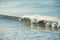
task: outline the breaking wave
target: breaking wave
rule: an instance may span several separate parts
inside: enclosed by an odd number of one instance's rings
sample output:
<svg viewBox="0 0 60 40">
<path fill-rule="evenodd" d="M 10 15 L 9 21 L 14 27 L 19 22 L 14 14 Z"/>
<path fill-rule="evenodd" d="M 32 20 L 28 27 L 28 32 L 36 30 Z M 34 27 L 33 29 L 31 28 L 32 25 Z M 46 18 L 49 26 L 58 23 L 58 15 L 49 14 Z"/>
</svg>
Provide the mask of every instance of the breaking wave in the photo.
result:
<svg viewBox="0 0 60 40">
<path fill-rule="evenodd" d="M 44 20 L 55 21 L 60 22 L 60 19 L 56 17 L 46 16 L 34 15 L 25 15 L 20 17 L 22 17 L 22 18 L 26 17 L 32 19 Z"/>
</svg>

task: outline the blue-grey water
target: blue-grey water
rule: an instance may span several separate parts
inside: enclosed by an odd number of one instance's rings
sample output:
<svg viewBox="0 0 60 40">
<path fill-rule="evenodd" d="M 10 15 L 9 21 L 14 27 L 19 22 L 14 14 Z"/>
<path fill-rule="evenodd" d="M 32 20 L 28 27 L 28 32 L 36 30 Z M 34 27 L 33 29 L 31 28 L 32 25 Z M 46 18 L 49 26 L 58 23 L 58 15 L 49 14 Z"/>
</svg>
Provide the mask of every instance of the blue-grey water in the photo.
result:
<svg viewBox="0 0 60 40">
<path fill-rule="evenodd" d="M 60 0 L 0 0 L 0 14 L 10 15 L 15 16 L 28 15 L 37 15 L 35 14 L 40 15 L 44 15 L 42 16 L 46 15 L 44 16 L 50 16 L 59 17 L 60 19 Z"/>
<path fill-rule="evenodd" d="M 9 19 L 0 17 L 0 40 L 60 40 L 60 31 L 57 29 L 53 30 L 52 28 L 41 28 L 37 26 L 26 25 L 22 24 L 18 21 L 14 19 L 13 21 L 13 19 Z M 48 16 L 52 16 L 60 18 L 60 0 L 0 0 L 0 14 L 7 15 L 16 16 L 29 15 L 39 15 Z"/>
<path fill-rule="evenodd" d="M 51 29 L 47 28 L 49 29 L 47 29 L 43 27 L 43 28 L 37 26 L 33 26 L 24 24 L 21 24 L 20 21 L 12 20 L 13 19 L 9 20 L 11 19 L 6 19 L 0 18 L 0 40 L 60 40 L 60 31 L 58 31 L 58 29 L 55 30 Z"/>
</svg>

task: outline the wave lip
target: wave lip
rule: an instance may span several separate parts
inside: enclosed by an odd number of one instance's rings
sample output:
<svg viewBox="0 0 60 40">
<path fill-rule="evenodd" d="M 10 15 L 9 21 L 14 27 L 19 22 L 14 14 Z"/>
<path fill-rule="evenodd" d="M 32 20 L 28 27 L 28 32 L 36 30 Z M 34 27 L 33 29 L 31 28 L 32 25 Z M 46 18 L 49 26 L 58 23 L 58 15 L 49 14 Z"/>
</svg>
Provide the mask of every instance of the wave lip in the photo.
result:
<svg viewBox="0 0 60 40">
<path fill-rule="evenodd" d="M 34 15 L 25 15 L 23 16 L 22 17 L 22 18 L 26 17 L 32 19 L 44 20 L 51 21 L 59 22 L 60 20 L 60 19 L 56 17 L 46 16 Z"/>
</svg>

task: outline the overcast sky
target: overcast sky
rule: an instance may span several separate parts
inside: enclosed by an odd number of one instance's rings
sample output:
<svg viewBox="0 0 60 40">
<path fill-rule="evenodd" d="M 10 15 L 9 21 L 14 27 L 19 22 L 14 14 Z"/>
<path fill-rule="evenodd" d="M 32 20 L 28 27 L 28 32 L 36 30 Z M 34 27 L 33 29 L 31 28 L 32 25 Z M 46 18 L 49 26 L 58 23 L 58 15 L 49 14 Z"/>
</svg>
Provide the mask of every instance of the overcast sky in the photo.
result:
<svg viewBox="0 0 60 40">
<path fill-rule="evenodd" d="M 56 15 L 59 16 L 60 15 L 60 0 L 0 0 L 0 14 L 5 14 L 5 15 L 17 15 L 18 17 L 19 15 L 26 15 L 26 14 L 29 14 L 29 15 L 34 15 L 34 14 L 37 14 L 37 15 L 47 15 L 48 14 L 48 15 L 51 15 L 52 14 L 53 16 L 56 16 Z M 58 13 L 59 15 L 57 15 Z M 52 14 L 53 13 L 53 14 Z"/>
</svg>

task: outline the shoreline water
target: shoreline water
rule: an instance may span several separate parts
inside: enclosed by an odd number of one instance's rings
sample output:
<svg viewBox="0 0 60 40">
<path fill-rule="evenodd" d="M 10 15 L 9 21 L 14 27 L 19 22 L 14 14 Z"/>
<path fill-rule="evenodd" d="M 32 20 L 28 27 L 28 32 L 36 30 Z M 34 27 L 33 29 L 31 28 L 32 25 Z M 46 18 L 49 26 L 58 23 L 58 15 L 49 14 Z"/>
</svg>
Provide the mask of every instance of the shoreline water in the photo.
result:
<svg viewBox="0 0 60 40">
<path fill-rule="evenodd" d="M 45 40 L 43 39 L 48 40 L 48 39 L 53 40 L 59 40 L 60 36 L 60 31 L 57 29 L 50 28 L 48 27 L 49 28 L 45 27 L 47 28 L 43 27 L 39 26 L 39 28 L 36 24 L 35 26 L 31 25 L 27 25 L 21 24 L 21 22 L 7 19 L 0 19 L 0 39 L 3 40 Z M 8 20 L 9 20 L 9 21 L 8 22 Z M 3 38 L 2 39 L 2 37 L 3 37 Z"/>
</svg>

